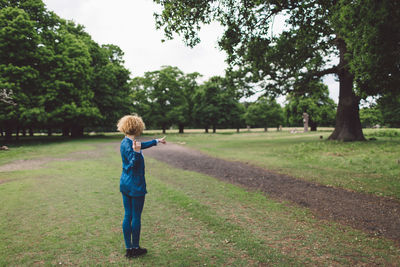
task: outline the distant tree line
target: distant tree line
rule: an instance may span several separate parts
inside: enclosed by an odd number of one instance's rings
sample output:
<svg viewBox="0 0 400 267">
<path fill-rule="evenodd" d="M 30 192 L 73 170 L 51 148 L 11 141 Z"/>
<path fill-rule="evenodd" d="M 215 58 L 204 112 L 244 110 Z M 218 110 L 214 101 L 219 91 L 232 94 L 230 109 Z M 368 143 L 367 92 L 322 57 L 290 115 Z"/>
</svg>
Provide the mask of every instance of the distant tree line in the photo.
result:
<svg viewBox="0 0 400 267">
<path fill-rule="evenodd" d="M 388 95 L 380 97 L 375 103 L 367 107 L 360 108 L 360 118 L 362 126 L 366 128 L 369 127 L 381 127 L 383 126 L 393 128 L 400 128 L 400 95 Z"/>
<path fill-rule="evenodd" d="M 142 116 L 146 123 L 146 127 L 150 129 L 160 129 L 164 132 L 171 127 L 178 128 L 180 133 L 183 133 L 185 128 L 202 128 L 208 133 L 210 129 L 215 133 L 217 128 L 231 128 L 236 129 L 248 127 L 267 128 L 277 128 L 281 125 L 285 127 L 303 127 L 303 113 L 307 113 L 309 117 L 309 126 L 311 131 L 316 131 L 318 127 L 331 127 L 335 126 L 337 104 L 329 96 L 329 88 L 320 81 L 310 81 L 305 88 L 297 90 L 286 95 L 286 100 L 283 107 L 271 96 L 263 95 L 253 102 L 243 101 L 244 89 L 237 88 L 236 84 L 231 83 L 230 78 L 215 76 L 201 82 L 202 76 L 198 72 L 186 74 L 176 67 L 164 66 L 159 70 L 147 72 L 141 77 L 137 77 L 132 80 L 130 85 L 132 94 L 133 104 L 132 111 Z M 400 99 L 387 96 L 379 98 L 376 104 L 360 109 L 360 117 L 363 127 L 371 127 L 377 124 L 390 127 L 400 127 Z"/>
<path fill-rule="evenodd" d="M 79 136 L 83 134 L 84 127 L 100 127 L 114 129 L 115 121 L 122 115 L 131 111 L 130 101 L 129 72 L 123 65 L 123 51 L 115 45 L 100 45 L 93 41 L 81 25 L 62 19 L 52 12 L 47 10 L 41 0 L 8 1 L 0 0 L 0 133 L 10 139 L 13 132 L 19 132 L 24 135 L 28 132 L 32 135 L 35 130 L 46 130 L 50 136 L 53 131 L 59 131 L 66 135 Z"/>
<path fill-rule="evenodd" d="M 229 78 L 215 76 L 199 84 L 201 76 L 199 73 L 184 73 L 176 67 L 164 66 L 159 70 L 145 73 L 143 77 L 136 77 L 131 82 L 133 105 L 133 111 L 141 115 L 146 122 L 147 128 L 162 129 L 164 133 L 170 127 L 177 127 L 182 134 L 185 128 L 202 128 L 208 133 L 210 129 L 215 133 L 217 128 L 232 128 L 237 129 L 249 126 L 263 128 L 285 126 L 303 126 L 302 116 L 304 112 L 310 114 L 310 125 L 313 131 L 319 126 L 334 126 L 336 105 L 329 97 L 328 87 L 320 82 L 312 84 L 312 92 L 304 95 L 288 95 L 285 107 L 281 107 L 273 97 L 261 96 L 254 102 L 241 102 L 243 95 L 240 90 L 231 84 Z"/>
</svg>

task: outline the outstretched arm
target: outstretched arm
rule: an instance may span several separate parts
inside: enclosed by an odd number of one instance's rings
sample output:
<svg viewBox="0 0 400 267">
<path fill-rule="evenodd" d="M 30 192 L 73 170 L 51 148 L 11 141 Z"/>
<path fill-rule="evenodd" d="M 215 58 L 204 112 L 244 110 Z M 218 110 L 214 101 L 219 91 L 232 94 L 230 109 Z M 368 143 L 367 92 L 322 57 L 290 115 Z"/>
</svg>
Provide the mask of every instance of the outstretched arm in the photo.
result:
<svg viewBox="0 0 400 267">
<path fill-rule="evenodd" d="M 156 143 L 159 143 L 166 144 L 165 137 L 165 136 L 162 138 L 158 139 L 154 139 L 150 141 L 144 142 L 141 143 L 141 149 L 144 149 L 152 147 L 153 146 L 158 144 Z"/>
</svg>

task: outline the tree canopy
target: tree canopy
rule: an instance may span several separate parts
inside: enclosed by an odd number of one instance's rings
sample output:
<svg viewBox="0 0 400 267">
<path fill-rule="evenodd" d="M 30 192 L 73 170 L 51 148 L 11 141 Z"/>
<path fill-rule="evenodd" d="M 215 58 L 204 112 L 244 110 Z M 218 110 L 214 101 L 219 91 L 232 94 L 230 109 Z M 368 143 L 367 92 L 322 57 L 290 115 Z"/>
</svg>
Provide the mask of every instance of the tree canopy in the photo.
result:
<svg viewBox="0 0 400 267">
<path fill-rule="evenodd" d="M 165 134 L 166 129 L 172 125 L 178 125 L 181 133 L 184 131 L 184 127 L 190 125 L 193 119 L 192 115 L 194 103 L 193 96 L 198 87 L 196 79 L 201 75 L 197 73 L 184 74 L 181 70 L 176 67 L 168 66 L 164 66 L 159 70 L 146 72 L 143 77 L 137 77 L 133 79 L 131 84 L 132 90 L 132 97 L 134 101 L 134 111 L 143 116 L 146 121 L 148 121 L 148 126 L 160 127 Z"/>
<path fill-rule="evenodd" d="M 162 11 L 155 15 L 157 27 L 163 29 L 167 38 L 173 39 L 175 33 L 181 35 L 187 45 L 193 46 L 200 42 L 198 33 L 202 25 L 217 21 L 224 27 L 224 34 L 220 37 L 219 45 L 227 53 L 228 71 L 240 74 L 231 77 L 240 77 L 242 81 L 256 83 L 264 89 L 266 93 L 276 95 L 301 90 L 311 81 L 315 81 L 328 74 L 338 75 L 340 85 L 339 102 L 336 117 L 336 127 L 329 139 L 348 141 L 364 140 L 359 117 L 359 100 L 371 95 L 383 94 L 399 88 L 400 36 L 398 29 L 400 18 L 400 2 L 388 0 L 377 1 L 371 0 L 344 0 L 260 1 L 237 0 L 201 1 L 181 1 L 153 0 L 162 6 Z M 286 28 L 278 36 L 271 31 L 274 18 L 279 15 L 286 17 Z M 338 57 L 339 63 L 333 60 Z"/>
<path fill-rule="evenodd" d="M 249 105 L 246 112 L 245 117 L 246 124 L 253 127 L 264 127 L 266 131 L 268 127 L 275 127 L 279 128 L 279 125 L 282 125 L 284 121 L 284 116 L 282 107 L 277 103 L 275 99 L 272 99 L 268 97 L 261 97 L 255 102 Z"/>
<path fill-rule="evenodd" d="M 130 111 L 129 71 L 123 66 L 123 52 L 116 45 L 106 45 L 100 46 L 91 39 L 90 35 L 85 32 L 83 26 L 62 19 L 53 12 L 47 10 L 42 0 L 30 0 L 12 1 L 0 0 L 0 90 L 2 90 L 2 102 L 8 104 L 0 106 L 0 114 L 1 132 L 5 131 L 9 139 L 14 130 L 18 133 L 19 129 L 47 129 L 50 135 L 53 129 L 62 129 L 64 135 L 83 135 L 83 127 L 114 127 L 117 118 Z"/>
<path fill-rule="evenodd" d="M 318 126 L 327 126 L 334 125 L 336 106 L 334 102 L 329 96 L 329 92 L 328 87 L 319 81 L 315 81 L 310 83 L 308 86 L 313 88 L 306 89 L 307 92 L 302 94 L 289 93 L 286 97 L 287 103 L 285 107 L 285 112 L 287 123 L 293 126 L 303 126 L 303 121 L 302 117 L 303 113 L 307 113 L 309 116 L 309 126 L 311 127 L 311 131 L 316 131 Z"/>
</svg>

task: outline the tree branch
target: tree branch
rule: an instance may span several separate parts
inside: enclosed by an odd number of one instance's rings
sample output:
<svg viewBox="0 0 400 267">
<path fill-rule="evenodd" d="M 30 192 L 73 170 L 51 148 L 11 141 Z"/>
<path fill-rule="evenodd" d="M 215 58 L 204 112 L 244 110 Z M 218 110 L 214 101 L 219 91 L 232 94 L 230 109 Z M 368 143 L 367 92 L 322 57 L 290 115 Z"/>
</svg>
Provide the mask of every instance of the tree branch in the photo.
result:
<svg viewBox="0 0 400 267">
<path fill-rule="evenodd" d="M 339 70 L 338 66 L 336 66 L 323 70 L 319 71 L 310 73 L 311 74 L 306 76 L 310 76 L 310 78 L 320 78 L 325 75 L 330 74 L 337 74 Z"/>
<path fill-rule="evenodd" d="M 7 104 L 12 105 L 18 105 L 13 101 L 12 96 L 13 93 L 11 89 L 8 93 L 6 89 L 2 89 L 1 91 L 0 89 L 0 101 Z"/>
</svg>

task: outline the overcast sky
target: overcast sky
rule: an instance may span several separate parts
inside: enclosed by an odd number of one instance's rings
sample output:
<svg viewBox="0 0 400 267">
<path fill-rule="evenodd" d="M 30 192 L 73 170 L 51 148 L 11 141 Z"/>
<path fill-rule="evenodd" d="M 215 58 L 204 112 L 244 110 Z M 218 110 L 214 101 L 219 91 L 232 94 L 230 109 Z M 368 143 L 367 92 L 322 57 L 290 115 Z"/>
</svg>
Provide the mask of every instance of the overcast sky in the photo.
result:
<svg viewBox="0 0 400 267">
<path fill-rule="evenodd" d="M 217 48 L 217 39 L 222 33 L 222 28 L 216 24 L 204 26 L 200 33 L 201 43 L 194 48 L 186 47 L 179 37 L 171 41 L 161 42 L 164 37 L 163 32 L 155 29 L 155 21 L 153 15 L 155 11 L 161 9 L 151 0 L 44 0 L 46 7 L 65 19 L 72 20 L 84 26 L 86 30 L 98 44 L 116 44 L 124 51 L 125 66 L 131 71 L 132 76 L 142 76 L 144 72 L 157 70 L 164 65 L 176 66 L 185 73 L 198 72 L 206 78 L 216 75 L 224 75 L 226 54 Z M 331 75 L 323 80 L 329 86 L 331 98 L 336 102 L 338 101 L 338 84 Z M 283 23 L 276 21 L 274 26 L 278 32 Z"/>
</svg>

